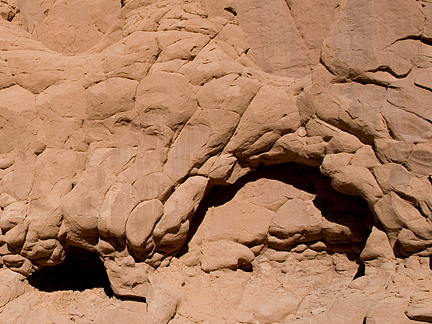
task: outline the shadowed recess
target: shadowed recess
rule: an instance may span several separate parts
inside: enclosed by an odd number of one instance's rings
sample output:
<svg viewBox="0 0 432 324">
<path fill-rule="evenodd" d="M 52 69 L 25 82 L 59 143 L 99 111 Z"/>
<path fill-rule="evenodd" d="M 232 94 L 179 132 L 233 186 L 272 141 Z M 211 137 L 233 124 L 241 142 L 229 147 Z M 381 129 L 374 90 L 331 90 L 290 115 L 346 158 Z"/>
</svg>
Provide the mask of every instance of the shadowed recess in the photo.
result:
<svg viewBox="0 0 432 324">
<path fill-rule="evenodd" d="M 98 255 L 79 248 L 72 247 L 67 250 L 67 255 L 63 263 L 49 267 L 45 267 L 31 275 L 28 279 L 29 283 L 34 287 L 42 291 L 49 292 L 60 291 L 64 290 L 83 291 L 87 289 L 100 288 L 104 288 L 105 292 L 108 296 L 113 296 L 113 292 L 110 286 L 109 280 L 103 264 Z"/>
<path fill-rule="evenodd" d="M 216 186 L 212 188 L 202 201 L 193 218 L 190 229 L 187 241 L 177 255 L 181 256 L 188 252 L 188 244 L 197 231 L 203 220 L 209 208 L 222 205 L 233 199 L 239 190 L 245 186 L 248 182 L 252 182 L 262 178 L 277 180 L 293 186 L 298 189 L 315 194 L 314 204 L 321 212 L 323 217 L 330 221 L 346 226 L 355 232 L 363 236 L 365 242 L 371 230 L 373 222 L 373 216 L 365 200 L 358 196 L 351 196 L 337 192 L 331 185 L 331 179 L 321 174 L 319 168 L 293 163 L 286 163 L 270 166 L 260 165 L 257 170 L 242 177 L 235 183 L 228 186 Z M 357 253 L 354 253 L 356 258 L 358 257 Z"/>
</svg>

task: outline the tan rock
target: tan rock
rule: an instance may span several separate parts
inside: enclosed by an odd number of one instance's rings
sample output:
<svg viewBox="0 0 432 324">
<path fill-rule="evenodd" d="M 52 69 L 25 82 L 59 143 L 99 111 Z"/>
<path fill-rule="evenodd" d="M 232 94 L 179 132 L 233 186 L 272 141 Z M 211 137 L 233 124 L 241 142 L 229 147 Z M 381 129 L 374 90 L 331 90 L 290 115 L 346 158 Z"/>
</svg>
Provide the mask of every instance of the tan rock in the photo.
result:
<svg viewBox="0 0 432 324">
<path fill-rule="evenodd" d="M 266 297 L 273 301 L 269 304 L 265 303 L 261 304 L 258 308 L 254 313 L 255 317 L 263 323 L 274 323 L 274 322 L 285 318 L 289 315 L 294 314 L 297 310 L 299 303 L 298 299 L 291 295 L 287 293 L 280 293 L 279 291 L 275 291 Z M 276 303 L 276 299 L 278 302 Z"/>
<path fill-rule="evenodd" d="M 204 225 L 209 228 L 206 239 L 213 241 L 222 239 L 233 241 L 250 246 L 264 243 L 267 237 L 268 229 L 274 213 L 263 207 L 247 202 L 239 201 L 241 202 L 233 202 L 214 208 L 210 213 L 209 218 Z"/>
<path fill-rule="evenodd" d="M 253 182 L 249 182 L 237 192 L 232 201 L 243 202 L 246 200 L 252 204 L 259 206 L 262 206 L 272 211 L 276 211 L 286 202 L 291 199 L 312 200 L 315 198 L 314 194 L 301 190 L 294 185 L 286 183 L 273 179 L 260 178 Z"/>
<path fill-rule="evenodd" d="M 28 208 L 28 204 L 21 202 L 16 202 L 16 201 L 7 205 L 3 210 L 2 214 L 0 218 L 0 225 L 4 232 L 5 231 L 10 230 L 15 226 L 23 223 L 27 215 Z"/>
<path fill-rule="evenodd" d="M 321 166 L 320 167 L 321 172 L 325 175 L 330 177 L 332 173 L 337 172 L 343 167 L 349 165 L 352 160 L 354 156 L 352 153 L 340 153 L 336 154 L 328 154 L 325 156 Z"/>
<path fill-rule="evenodd" d="M 237 62 L 225 52 L 217 42 L 212 41 L 207 45 L 203 49 L 192 62 L 187 63 L 180 68 L 179 72 L 185 75 L 193 85 L 202 85 L 215 78 L 219 78 L 233 73 L 237 74 L 241 74 L 244 69 L 244 66 Z M 232 49 L 235 53 L 234 49 Z"/>
<path fill-rule="evenodd" d="M 167 161 L 164 167 L 164 173 L 166 173 L 174 183 L 177 182 L 188 174 L 197 163 L 200 156 L 198 154 L 201 148 L 205 147 L 212 133 L 212 129 L 207 119 L 199 118 L 201 111 L 197 111 L 197 118 L 195 118 L 188 123 L 186 125 L 182 131 L 168 154 Z"/>
<path fill-rule="evenodd" d="M 108 323 L 112 321 L 117 321 L 122 322 L 122 321 L 131 323 L 136 322 L 144 322 L 146 317 L 145 318 L 146 312 L 144 311 L 136 311 L 128 309 L 123 306 L 118 306 L 110 305 L 96 316 L 94 322 L 102 324 L 104 323 Z"/>
<path fill-rule="evenodd" d="M 354 221 L 345 220 L 346 214 L 333 213 L 325 216 L 329 219 L 325 219 L 322 224 L 322 235 L 325 240 L 331 244 L 339 245 L 343 245 L 352 242 L 364 242 L 365 238 L 362 233 L 362 229 L 359 224 Z"/>
<path fill-rule="evenodd" d="M 326 154 L 334 154 L 344 152 L 353 153 L 360 149 L 363 145 L 358 138 L 350 134 L 344 132 L 340 132 L 331 138 L 326 147 Z"/>
<path fill-rule="evenodd" d="M 382 263 L 391 261 L 395 259 L 393 251 L 391 247 L 386 233 L 382 231 L 375 227 L 374 226 L 367 240 L 365 247 L 360 255 L 361 260 L 368 265 L 376 266 L 380 266 Z"/>
<path fill-rule="evenodd" d="M 169 177 L 163 173 L 152 173 L 142 177 L 138 178 L 133 184 L 141 200 L 145 200 L 158 199 L 164 201 L 169 194 L 171 189 L 172 189 L 173 183 Z"/>
<path fill-rule="evenodd" d="M 400 244 L 402 248 L 401 252 L 405 255 L 409 255 L 412 253 L 414 253 L 422 251 L 427 250 L 430 245 L 431 247 L 432 241 L 432 240 L 425 240 L 420 238 L 410 230 L 405 228 L 403 228 L 399 233 L 397 237 L 398 241 Z"/>
<path fill-rule="evenodd" d="M 200 176 L 195 176 L 187 179 L 182 185 L 178 187 L 174 194 L 167 200 L 164 206 L 164 213 L 154 230 L 154 234 L 157 245 L 169 245 L 170 249 L 177 250 L 181 244 L 187 237 L 187 232 L 189 228 L 189 223 L 201 200 L 208 182 L 207 178 Z"/>
<path fill-rule="evenodd" d="M 416 76 L 415 83 L 417 86 L 428 89 L 432 89 L 430 74 L 428 69 L 425 69 L 427 70 L 421 72 Z M 430 8 L 430 5 L 427 6 Z M 430 26 L 429 27 L 430 29 Z"/>
<path fill-rule="evenodd" d="M 2 256 L 2 260 L 7 267 L 25 276 L 28 276 L 35 271 L 34 270 L 32 263 L 26 258 L 20 255 L 14 254 L 10 254 L 8 255 L 4 255 Z"/>
<path fill-rule="evenodd" d="M 202 253 L 201 266 L 202 270 L 208 272 L 220 269 L 227 268 L 234 270 L 239 267 L 246 265 L 253 261 L 255 257 L 252 251 L 244 245 L 230 241 L 220 240 L 221 241 L 212 242 L 204 244 L 202 248 Z"/>
<path fill-rule="evenodd" d="M 61 84 L 52 86 L 48 88 L 42 93 L 36 97 L 36 102 L 38 106 L 42 106 L 46 109 L 50 109 L 62 117 L 68 117 L 66 118 L 76 117 L 81 119 L 85 119 L 86 109 L 86 94 L 83 87 L 78 83 L 70 82 L 66 82 Z"/>
<path fill-rule="evenodd" d="M 432 171 L 431 165 L 432 161 L 432 145 L 428 143 L 421 143 L 423 144 L 418 144 L 414 146 L 413 150 L 410 155 L 407 162 L 407 166 L 414 174 L 427 175 L 427 176 L 431 175 Z"/>
<path fill-rule="evenodd" d="M 269 229 L 270 234 L 286 241 L 289 246 L 289 242 L 299 234 L 302 241 L 312 241 L 317 240 L 321 237 L 322 223 L 323 219 L 318 209 L 314 206 L 299 199 L 293 199 L 288 201 L 276 212 Z M 292 244 L 296 242 L 293 240 Z"/>
<path fill-rule="evenodd" d="M 430 239 L 430 225 L 417 209 L 406 201 L 393 192 L 386 195 L 377 202 L 374 207 L 376 213 L 378 217 L 388 233 L 391 239 L 394 239 L 394 233 L 398 233 L 403 227 L 405 227 L 412 231 L 417 237 L 426 240 Z"/>
<path fill-rule="evenodd" d="M 299 30 L 306 45 L 311 50 L 309 53 L 312 63 L 316 63 L 319 59 L 322 43 L 327 36 L 330 30 L 331 24 L 330 22 L 333 21 L 334 10 L 336 7 L 336 1 L 310 1 L 289 0 L 287 2 L 292 16 L 298 29 Z M 308 12 L 312 14 L 305 15 L 304 12 Z"/>
<path fill-rule="evenodd" d="M 392 61 L 388 61 L 388 53 L 393 51 L 391 45 L 408 35 L 420 35 L 423 29 L 423 16 L 418 6 L 411 2 L 400 2 L 396 3 L 388 1 L 372 2 L 369 6 L 349 1 L 339 8 L 339 12 L 335 27 L 324 42 L 321 58 L 333 72 L 347 77 L 353 75 L 376 70 L 383 65 L 396 75 L 403 75 L 409 72 L 412 63 L 404 57 L 396 55 Z M 385 18 L 375 25 L 377 12 L 388 12 Z M 358 37 L 355 42 L 347 46 L 343 41 L 354 36 Z M 363 55 L 359 56 L 353 54 L 361 48 Z M 405 28 L 400 28 L 402 20 Z M 358 32 L 357 28 L 361 28 L 362 32 Z M 406 15 L 407 11 L 411 14 Z"/>
<path fill-rule="evenodd" d="M 116 77 L 132 79 L 139 81 L 145 78 L 151 66 L 151 63 L 155 61 L 159 50 L 156 35 L 140 31 L 138 31 L 122 39 L 117 38 L 115 42 L 101 53 L 101 63 L 102 72 L 108 77 Z M 115 31 L 112 35 L 116 35 Z"/>
<path fill-rule="evenodd" d="M 28 30 L 48 47 L 56 51 L 66 53 L 79 53 L 87 50 L 97 43 L 108 29 L 120 10 L 120 2 L 112 0 L 103 4 L 98 1 L 92 1 L 89 3 L 82 1 L 75 1 L 72 5 L 62 0 L 55 3 L 45 3 L 41 1 L 34 2 L 23 0 L 19 2 Z M 52 30 L 50 27 L 55 26 Z"/>
<path fill-rule="evenodd" d="M 135 104 L 134 100 L 138 82 L 123 78 L 111 78 L 106 81 L 101 82 L 87 89 L 86 93 L 87 99 L 87 118 L 92 119 L 104 119 L 117 113 L 134 109 Z"/>
<path fill-rule="evenodd" d="M 378 183 L 384 192 L 394 191 L 403 193 L 407 191 L 409 182 L 410 182 L 412 176 L 409 171 L 405 169 L 402 165 L 393 163 L 389 163 L 381 166 L 373 167 L 373 173 Z"/>
<path fill-rule="evenodd" d="M 234 7 L 238 14 L 240 25 L 244 31 L 247 39 L 251 47 L 251 52 L 258 64 L 264 71 L 278 75 L 290 76 L 300 78 L 308 73 L 311 63 L 309 51 L 297 27 L 286 2 L 279 0 L 272 0 L 271 2 L 261 1 L 253 4 L 248 0 L 237 0 Z M 255 27 L 260 23 L 271 27 L 266 31 L 261 31 Z"/>
<path fill-rule="evenodd" d="M 429 217 L 430 213 L 429 210 L 430 210 L 428 206 L 431 204 L 429 197 L 431 192 L 431 185 L 429 179 L 425 177 L 419 178 L 413 177 L 410 181 L 407 194 L 414 199 L 420 208 L 420 210 L 424 216 Z"/>
<path fill-rule="evenodd" d="M 120 296 L 131 297 L 139 297 L 144 298 L 147 296 L 149 287 L 148 274 L 151 270 L 150 266 L 144 263 L 135 263 L 132 257 L 130 255 L 129 257 L 115 261 L 111 260 L 105 260 L 104 264 L 112 288 L 115 293 Z"/>
<path fill-rule="evenodd" d="M 327 143 L 320 136 L 306 137 L 298 135 L 302 130 L 301 128 L 294 133 L 287 134 L 279 138 L 268 152 L 262 153 L 255 157 L 256 156 L 251 157 L 251 161 L 258 161 L 262 160 L 264 164 L 285 163 L 294 161 L 298 163 L 313 166 L 317 166 L 321 165 L 326 149 Z"/>
<path fill-rule="evenodd" d="M 240 153 L 240 156 L 256 153 L 269 148 L 283 133 L 290 132 L 294 132 L 300 125 L 300 117 L 295 103 L 291 101 L 286 92 L 281 89 L 277 89 L 273 87 L 262 87 L 244 114 L 234 135 L 226 149 L 228 152 L 232 152 L 236 155 Z"/>
<path fill-rule="evenodd" d="M 107 193 L 98 215 L 98 229 L 101 234 L 106 237 L 111 237 L 111 236 L 120 238 L 125 236 L 126 232 L 126 224 L 132 211 L 137 205 L 139 201 L 136 190 L 132 185 L 120 184 L 114 184 Z"/>
<path fill-rule="evenodd" d="M 197 94 L 197 98 L 200 106 L 203 109 L 220 109 L 232 111 L 242 115 L 249 105 L 249 104 L 260 88 L 260 83 L 251 79 L 239 76 L 235 74 L 229 74 L 229 75 L 210 81 L 203 86 Z"/>
<path fill-rule="evenodd" d="M 15 76 L 15 82 L 33 93 L 39 93 L 54 84 L 65 79 L 65 71 L 66 63 L 64 59 L 60 58 L 60 55 L 44 51 L 33 51 L 27 54 L 27 51 L 20 50 L 16 51 L 11 51 L 7 52 L 6 56 L 11 73 Z"/>
<path fill-rule="evenodd" d="M 432 319 L 430 307 L 430 292 L 417 292 L 411 296 L 408 306 L 405 312 L 408 317 L 413 320 L 416 320 L 424 322 L 430 322 Z"/>
<path fill-rule="evenodd" d="M 163 49 L 158 58 L 158 62 L 165 62 L 177 59 L 186 60 L 190 60 L 194 59 L 204 46 L 210 41 L 210 37 L 200 34 L 196 33 L 180 32 L 172 32 L 160 33 L 158 40 Z"/>
<path fill-rule="evenodd" d="M 408 324 L 413 322 L 404 314 L 403 309 L 406 307 L 408 300 L 403 298 L 391 297 L 377 302 L 371 306 L 365 318 L 365 323 L 371 324 L 386 323 L 393 323 Z"/>
<path fill-rule="evenodd" d="M 135 150 L 129 147 L 115 148 L 99 148 L 94 151 L 86 169 L 82 174 L 77 183 L 70 192 L 61 198 L 62 210 L 64 217 L 64 221 L 59 235 L 63 235 L 68 234 L 67 238 L 74 241 L 79 245 L 83 244 L 88 248 L 94 249 L 94 245 L 97 243 L 98 229 L 98 216 L 99 210 L 105 198 L 105 193 L 114 185 L 116 178 L 116 174 L 119 174 L 134 156 Z M 118 183 L 110 193 L 111 199 L 115 199 L 117 191 L 122 198 L 121 191 L 122 187 L 127 189 L 126 192 L 132 192 L 136 195 L 135 189 L 132 185 Z M 123 210 L 120 214 L 120 218 L 125 224 L 128 213 Z M 130 203 L 130 212 L 140 200 L 136 197 L 136 204 Z M 85 233 L 86 239 L 82 239 L 79 233 Z M 117 231 L 123 232 L 121 223 Z M 108 212 L 111 207 L 107 202 L 106 207 Z M 104 228 L 108 231 L 107 224 L 103 224 Z M 124 197 L 128 202 L 132 201 L 126 197 Z"/>
<path fill-rule="evenodd" d="M 214 0 L 188 1 L 166 0 L 54 1 L 0 0 L 0 264 L 3 284 L 0 288 L 0 322 L 25 324 L 138 322 L 190 324 L 199 323 L 415 323 L 402 313 L 413 292 L 431 290 L 429 258 L 432 252 L 431 124 L 431 1 L 325 0 Z M 47 292 L 30 286 L 41 267 L 58 265 L 82 249 L 95 253 L 103 260 L 114 294 L 121 298 L 109 298 L 101 288 Z M 429 321 L 426 297 L 412 298 L 407 313 Z M 8 268 L 21 275 L 13 277 Z M 220 190 L 214 185 L 230 185 Z"/>
<path fill-rule="evenodd" d="M 144 126 L 147 127 L 151 125 L 159 124 L 166 125 L 174 129 L 182 126 L 190 119 L 197 108 L 197 103 L 192 94 L 192 88 L 189 82 L 184 76 L 174 73 L 158 72 L 147 77 L 139 84 L 136 95 L 137 98 L 136 109 Z"/>
<path fill-rule="evenodd" d="M 5 235 L 5 242 L 11 246 L 22 246 L 26 238 L 27 231 L 28 225 L 26 224 L 18 224 L 8 231 Z"/>
<path fill-rule="evenodd" d="M 0 61 L 0 87 L 1 89 L 5 88 L 13 84 L 12 74 L 11 76 L 10 70 L 6 62 L 2 61 Z"/>
<path fill-rule="evenodd" d="M 11 7 L 11 6 L 6 3 L 1 3 L 0 6 L 0 17 L 8 21 L 12 21 L 16 14 L 16 8 Z"/>
<path fill-rule="evenodd" d="M 234 48 L 238 55 L 244 54 L 250 48 L 245 35 L 241 27 L 233 22 L 230 22 L 224 26 L 224 28 L 220 31 L 216 37 L 217 40 L 222 40 Z M 228 14 L 228 19 L 232 20 L 233 14 L 227 10 L 224 9 L 223 14 Z M 216 4 L 213 5 L 220 6 L 220 3 Z M 228 6 L 225 8 L 229 8 L 229 4 Z"/>
<path fill-rule="evenodd" d="M 136 206 L 133 210 L 128 218 L 126 226 L 126 236 L 127 240 L 132 247 L 138 250 L 144 248 L 144 244 L 152 233 L 155 225 L 163 214 L 163 205 L 158 199 L 154 199 L 149 201 L 143 202 Z"/>
<path fill-rule="evenodd" d="M 147 322 L 164 324 L 169 322 L 174 316 L 176 312 L 178 306 L 180 302 L 178 296 L 173 296 L 173 294 L 165 291 L 161 289 L 161 291 L 154 292 L 152 297 L 149 301 L 147 317 L 145 318 Z"/>
<path fill-rule="evenodd" d="M 250 281 L 246 286 L 239 306 L 240 310 L 240 314 L 236 317 L 240 321 L 259 321 L 263 323 L 272 323 L 288 319 L 297 312 L 301 303 L 298 298 L 283 287 L 279 286 L 273 282 L 268 282 L 263 285 L 258 281 Z M 265 300 L 270 300 L 269 303 L 263 301 Z"/>
<path fill-rule="evenodd" d="M 236 158 L 230 155 L 224 154 L 220 155 L 212 165 L 208 174 L 209 178 L 213 181 L 218 181 L 216 182 L 222 181 L 225 183 L 229 176 L 228 175 L 230 174 L 234 167 L 235 163 L 237 160 Z"/>
<path fill-rule="evenodd" d="M 25 292 L 25 286 L 21 279 L 22 279 L 21 275 L 16 272 L 11 271 L 8 269 L 1 269 L 2 284 L 0 290 L 2 291 L 1 296 L 2 296 L 0 302 L 1 308 L 21 295 Z"/>
<path fill-rule="evenodd" d="M 314 74 L 318 75 L 312 79 L 321 86 L 306 87 L 305 91 L 299 95 L 298 105 L 300 110 L 307 120 L 315 114 L 322 120 L 330 124 L 355 135 L 364 143 L 372 144 L 374 138 L 387 138 L 389 137 L 386 123 L 382 116 L 382 106 L 386 99 L 386 93 L 385 88 L 371 84 L 363 85 L 356 83 L 334 84 L 327 85 L 327 82 L 332 82 L 328 75 L 328 71 L 322 71 L 318 68 Z M 325 82 L 321 81 L 317 76 L 325 79 Z"/>
<path fill-rule="evenodd" d="M 381 162 L 390 162 L 401 163 L 406 162 L 413 148 L 413 143 L 408 143 L 401 141 L 390 140 L 384 139 L 377 139 L 375 142 L 375 147 L 376 153 Z"/>
<path fill-rule="evenodd" d="M 369 168 L 370 168 L 382 165 L 381 164 L 377 158 L 373 149 L 371 146 L 366 145 L 357 150 L 350 162 L 351 165 L 357 165 Z"/>
<path fill-rule="evenodd" d="M 377 183 L 371 172 L 367 168 L 351 165 L 339 168 L 339 171 L 332 174 L 332 186 L 339 191 L 347 194 L 354 195 L 361 195 L 364 199 L 370 203 L 375 203 L 383 194 L 381 189 Z"/>
<path fill-rule="evenodd" d="M 214 37 L 218 33 L 222 27 L 221 25 L 212 22 L 201 17 L 192 17 L 189 19 L 179 20 L 169 19 L 169 15 L 166 16 L 167 19 L 163 19 L 160 24 L 159 30 L 184 30 L 189 32 L 200 33 Z"/>
<path fill-rule="evenodd" d="M 29 145 L 37 140 L 35 127 L 36 128 L 40 127 L 40 119 L 37 118 L 36 111 L 35 97 L 32 93 L 18 85 L 16 85 L 0 90 L 0 99 L 2 103 L 0 105 L 1 113 L 4 119 L 2 128 L 0 132 L 0 137 L 3 139 L 0 145 L 0 153 L 9 153 L 15 148 L 21 147 L 19 148 L 24 152 Z M 23 154 L 20 153 L 21 161 L 23 161 Z"/>
<path fill-rule="evenodd" d="M 398 83 L 398 89 L 393 89 L 388 92 L 387 98 L 387 102 L 395 107 L 403 110 L 407 112 L 412 114 L 411 117 L 414 121 L 416 119 L 425 120 L 429 120 L 430 109 L 426 106 L 422 106 L 430 100 L 430 91 L 426 89 L 412 84 L 414 80 L 410 82 L 407 82 L 404 80 Z M 426 139 L 430 138 L 430 134 L 427 133 L 419 136 Z M 399 125 L 403 127 L 402 123 Z M 415 78 L 414 74 L 412 77 Z"/>
<path fill-rule="evenodd" d="M 389 128 L 394 135 L 396 140 L 400 141 L 411 142 L 422 142 L 430 140 L 431 133 L 432 129 L 428 121 L 420 117 L 414 113 L 403 110 L 390 104 L 383 105 L 383 115 L 387 122 Z"/>
</svg>

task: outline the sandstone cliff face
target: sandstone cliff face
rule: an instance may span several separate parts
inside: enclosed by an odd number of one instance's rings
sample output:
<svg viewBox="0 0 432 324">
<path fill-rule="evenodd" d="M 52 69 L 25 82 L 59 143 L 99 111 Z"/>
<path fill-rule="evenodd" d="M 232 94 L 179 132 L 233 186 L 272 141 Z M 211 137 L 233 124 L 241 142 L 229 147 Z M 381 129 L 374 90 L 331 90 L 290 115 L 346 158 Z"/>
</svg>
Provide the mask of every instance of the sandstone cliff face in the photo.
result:
<svg viewBox="0 0 432 324">
<path fill-rule="evenodd" d="M 432 253 L 432 114 L 429 107 L 432 97 L 432 7 L 429 1 L 401 0 L 132 0 L 126 1 L 0 0 L 0 170 L 0 323 L 180 323 L 403 323 L 432 322 L 430 257 Z M 104 284 L 62 286 L 75 271 L 55 273 L 63 265 L 88 264 L 87 272 L 95 272 L 99 261 L 104 265 L 99 277 L 108 276 Z M 86 259 L 87 252 L 97 259 Z M 104 293 L 104 285 L 113 291 Z"/>
</svg>

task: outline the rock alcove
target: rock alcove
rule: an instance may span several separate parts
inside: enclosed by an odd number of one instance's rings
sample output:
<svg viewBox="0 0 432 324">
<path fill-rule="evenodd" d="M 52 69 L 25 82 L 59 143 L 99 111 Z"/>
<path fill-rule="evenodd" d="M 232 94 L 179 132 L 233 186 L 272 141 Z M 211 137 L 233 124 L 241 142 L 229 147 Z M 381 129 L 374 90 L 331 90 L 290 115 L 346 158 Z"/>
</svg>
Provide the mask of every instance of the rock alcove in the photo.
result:
<svg viewBox="0 0 432 324">
<path fill-rule="evenodd" d="M 248 324 L 291 323 L 366 323 L 432 321 L 430 308 L 432 236 L 432 149 L 430 24 L 432 11 L 428 1 L 400 0 L 132 0 L 126 1 L 0 0 L 0 253 L 0 322 L 87 323 L 138 322 L 172 324 L 218 323 Z M 73 257 L 72 246 L 99 255 L 115 295 L 111 299 L 102 288 L 45 292 L 29 285 L 26 277 Z M 297 170 L 287 181 L 278 168 Z M 254 170 L 261 164 L 269 165 L 272 171 Z M 224 184 L 223 194 L 208 188 Z M 319 169 L 284 164 L 293 162 Z"/>
<path fill-rule="evenodd" d="M 355 260 L 359 261 L 359 255 L 374 224 L 374 219 L 368 205 L 361 197 L 342 194 L 331 188 L 331 180 L 321 174 L 318 168 L 291 163 L 268 166 L 260 165 L 257 170 L 241 178 L 233 185 L 212 187 L 200 204 L 192 219 L 188 239 L 177 256 L 180 257 L 187 253 L 194 244 L 228 239 L 246 245 L 258 255 L 268 249 L 284 251 L 288 251 L 301 244 L 313 245 L 320 241 L 318 250 L 332 252 L 332 250 L 347 254 Z M 292 228 L 283 228 L 284 223 Z M 297 219 L 303 215 L 305 219 Z M 284 208 L 278 212 L 286 204 Z"/>
<path fill-rule="evenodd" d="M 69 247 L 66 251 L 66 256 L 63 262 L 57 265 L 46 267 L 34 272 L 28 279 L 29 284 L 41 291 L 47 292 L 64 291 L 68 290 L 75 291 L 83 291 L 87 289 L 102 288 L 108 296 L 113 296 L 113 294 L 103 263 L 98 255 L 79 248 Z"/>
</svg>

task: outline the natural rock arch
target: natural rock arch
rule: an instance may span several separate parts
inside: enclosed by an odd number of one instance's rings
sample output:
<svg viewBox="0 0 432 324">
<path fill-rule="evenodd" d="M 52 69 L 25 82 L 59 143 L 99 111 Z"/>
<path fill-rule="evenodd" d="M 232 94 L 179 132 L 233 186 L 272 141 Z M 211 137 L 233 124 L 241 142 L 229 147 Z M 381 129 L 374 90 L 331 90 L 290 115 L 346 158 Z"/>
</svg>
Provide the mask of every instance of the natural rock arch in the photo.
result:
<svg viewBox="0 0 432 324">
<path fill-rule="evenodd" d="M 54 266 L 42 268 L 31 275 L 28 279 L 29 283 L 36 288 L 42 291 L 49 292 L 64 290 L 83 291 L 87 289 L 100 288 L 104 288 L 107 295 L 112 296 L 113 293 L 102 262 L 97 254 L 91 253 L 87 251 L 76 248 L 72 248 L 67 251 L 65 260 L 61 264 Z"/>
<path fill-rule="evenodd" d="M 292 162 L 318 167 L 340 193 L 362 196 L 377 219 L 362 255 L 368 277 L 376 275 L 385 283 L 393 276 L 409 276 L 396 272 L 417 265 L 421 270 L 432 249 L 432 188 L 429 178 L 432 171 L 430 99 L 429 3 L 411 0 L 322 2 L 273 0 L 195 1 L 171 0 L 152 1 L 136 0 L 115 4 L 119 10 L 99 41 L 86 46 L 87 52 L 70 56 L 51 51 L 20 25 L 30 2 L 20 1 L 21 13 L 13 1 L 2 3 L 1 37 L 0 78 L 0 253 L 6 276 L 7 268 L 26 276 L 41 267 L 61 263 L 66 256 L 65 247 L 73 246 L 96 252 L 102 257 L 115 294 L 130 297 L 148 297 L 162 286 L 156 280 L 163 270 L 176 268 L 170 262 L 187 237 L 191 219 L 209 184 L 231 184 L 263 163 L 269 165 Z M 269 25 L 276 9 L 280 8 L 285 18 L 280 21 L 281 33 L 255 35 L 254 25 Z M 351 317 L 367 318 L 368 314 L 341 311 L 341 321 L 349 322 Z M 374 290 L 372 286 L 355 282 L 352 289 Z M 287 50 L 279 53 L 266 47 L 269 42 Z M 305 9 L 317 10 L 312 19 L 301 14 Z M 395 309 L 405 308 L 412 293 L 404 292 L 403 306 Z M 371 292 L 364 301 L 368 310 L 373 298 Z M 411 309 L 409 318 L 423 318 Z M 78 51 L 65 46 L 57 51 Z M 413 279 L 412 289 L 417 290 L 417 279 Z M 178 299 L 174 298 L 171 310 L 176 308 Z M 285 36 L 289 34 L 293 41 L 287 44 Z"/>
<path fill-rule="evenodd" d="M 276 251 L 289 251 L 295 249 L 297 245 L 316 245 L 316 251 L 344 253 L 359 263 L 359 275 L 364 267 L 359 256 L 375 222 L 367 204 L 362 198 L 338 193 L 331 187 L 331 180 L 323 176 L 317 168 L 291 163 L 268 166 L 262 165 L 255 171 L 241 178 L 230 186 L 214 186 L 205 196 L 192 219 L 187 241 L 176 256 L 181 257 L 188 253 L 194 254 L 193 248 L 204 249 L 204 245 L 209 244 L 220 250 L 221 255 L 217 257 L 215 251 L 211 251 L 215 265 L 210 271 L 218 269 L 217 262 L 223 262 L 223 254 L 229 257 L 229 253 L 218 246 L 217 241 L 229 241 L 248 246 L 257 258 L 268 249 Z M 227 268 L 236 268 L 235 257 Z M 239 265 L 249 268 L 249 263 Z M 252 254 L 249 262 L 253 260 Z"/>
</svg>

